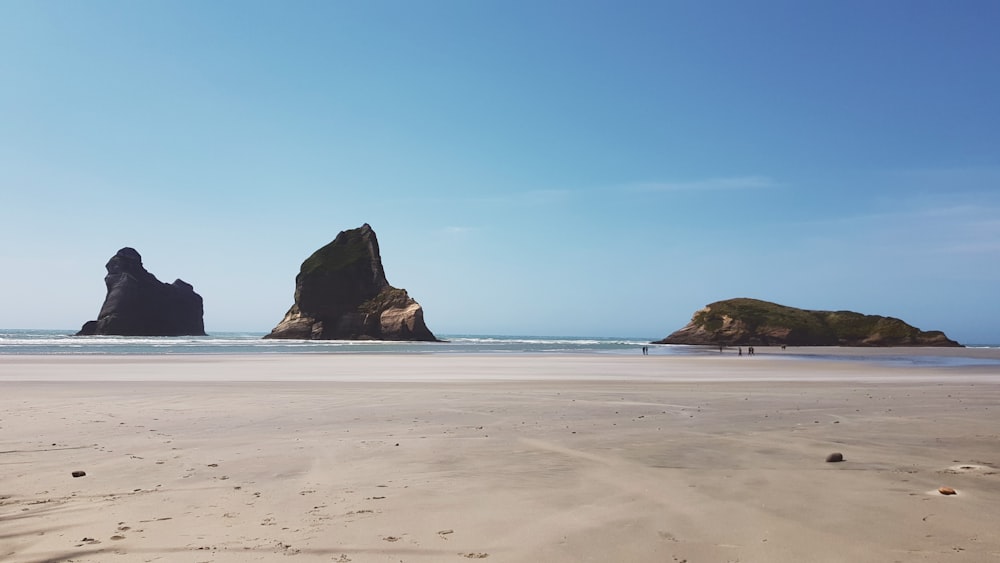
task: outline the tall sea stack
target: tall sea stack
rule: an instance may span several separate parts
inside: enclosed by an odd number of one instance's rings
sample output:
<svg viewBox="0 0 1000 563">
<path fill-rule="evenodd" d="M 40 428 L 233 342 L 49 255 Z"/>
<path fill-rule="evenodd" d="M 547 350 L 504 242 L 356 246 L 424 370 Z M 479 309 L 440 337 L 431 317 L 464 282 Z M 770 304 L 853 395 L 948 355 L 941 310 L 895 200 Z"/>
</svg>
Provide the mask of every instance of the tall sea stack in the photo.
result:
<svg viewBox="0 0 1000 563">
<path fill-rule="evenodd" d="M 296 278 L 294 303 L 283 319 L 265 338 L 282 339 L 432 341 L 437 340 L 424 323 L 422 307 L 402 289 L 392 287 L 386 279 L 375 233 L 367 223 L 358 228 L 340 232 L 333 241 L 315 252 L 303 262 Z"/>
<path fill-rule="evenodd" d="M 107 294 L 97 319 L 85 323 L 77 335 L 165 336 L 178 336 L 205 335 L 203 317 L 203 301 L 190 284 L 178 279 L 171 284 L 161 282 L 144 268 L 140 254 L 132 248 L 126 247 L 119 250 L 106 264 L 107 274 L 105 278 Z"/>
</svg>

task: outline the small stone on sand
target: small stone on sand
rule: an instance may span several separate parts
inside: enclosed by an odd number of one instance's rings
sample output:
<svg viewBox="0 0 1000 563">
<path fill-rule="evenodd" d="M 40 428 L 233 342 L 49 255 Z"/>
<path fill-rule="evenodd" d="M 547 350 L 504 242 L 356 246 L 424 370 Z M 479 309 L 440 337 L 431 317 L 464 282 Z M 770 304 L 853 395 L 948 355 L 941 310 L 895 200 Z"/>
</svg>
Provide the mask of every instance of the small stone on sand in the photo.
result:
<svg viewBox="0 0 1000 563">
<path fill-rule="evenodd" d="M 840 462 L 844 461 L 843 453 L 836 452 L 829 454 L 826 458 L 826 462 Z"/>
<path fill-rule="evenodd" d="M 943 486 L 938 489 L 938 492 L 943 495 L 953 495 L 957 494 L 957 491 L 951 487 Z"/>
<path fill-rule="evenodd" d="M 85 476 L 87 474 L 83 471 L 74 471 L 71 473 L 72 477 L 76 478 Z"/>
</svg>

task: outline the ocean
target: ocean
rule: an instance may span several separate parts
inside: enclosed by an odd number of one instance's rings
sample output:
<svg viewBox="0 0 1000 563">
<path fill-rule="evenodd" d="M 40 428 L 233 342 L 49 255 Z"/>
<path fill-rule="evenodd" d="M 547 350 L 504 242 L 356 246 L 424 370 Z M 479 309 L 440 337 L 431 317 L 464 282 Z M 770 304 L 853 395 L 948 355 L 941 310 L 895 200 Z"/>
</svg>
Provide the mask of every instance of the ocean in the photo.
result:
<svg viewBox="0 0 1000 563">
<path fill-rule="evenodd" d="M 322 354 L 339 353 L 354 354 L 367 353 L 388 354 L 439 353 L 548 353 L 641 354 L 641 348 L 654 339 L 632 338 L 552 337 L 520 336 L 448 335 L 438 335 L 442 342 L 267 340 L 262 338 L 265 333 L 243 332 L 224 332 L 202 337 L 164 337 L 74 336 L 72 330 L 20 330 L 0 329 L 0 354 L 41 355 L 63 354 L 108 355 L 221 354 L 296 354 L 311 353 Z M 658 347 L 650 345 L 658 353 L 683 353 L 682 347 Z"/>
<path fill-rule="evenodd" d="M 641 355 L 642 346 L 648 346 L 650 356 L 719 356 L 718 347 L 649 344 L 654 338 L 630 337 L 561 337 L 539 336 L 439 335 L 441 342 L 263 340 L 264 333 L 248 332 L 223 332 L 201 337 L 167 337 L 73 336 L 74 330 L 44 330 L 0 329 L 0 355 L 172 355 L 195 354 L 237 355 L 250 354 L 595 354 Z M 994 366 L 1000 369 L 1000 346 L 976 346 L 967 348 L 921 349 L 919 353 L 907 348 L 833 350 L 825 348 L 789 348 L 786 352 L 773 348 L 764 353 L 770 358 L 803 359 L 886 363 L 894 365 L 951 367 L 970 366 Z M 736 355 L 736 349 L 728 348 L 724 354 Z"/>
</svg>

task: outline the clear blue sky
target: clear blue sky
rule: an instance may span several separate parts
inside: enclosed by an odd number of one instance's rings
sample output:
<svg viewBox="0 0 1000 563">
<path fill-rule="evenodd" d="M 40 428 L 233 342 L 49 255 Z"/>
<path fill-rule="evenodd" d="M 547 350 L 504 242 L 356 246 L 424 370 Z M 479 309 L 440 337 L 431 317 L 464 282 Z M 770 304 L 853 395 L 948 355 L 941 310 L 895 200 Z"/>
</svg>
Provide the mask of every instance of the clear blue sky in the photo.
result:
<svg viewBox="0 0 1000 563">
<path fill-rule="evenodd" d="M 424 305 L 427 324 L 438 334 L 464 333 L 662 337 L 685 324 L 695 310 L 712 301 L 743 295 L 813 309 L 845 309 L 897 317 L 968 343 L 1000 343 L 1000 3 L 993 1 L 641 2 L 533 1 L 52 1 L 0 0 L 0 317 L 3 328 L 75 328 L 96 316 L 104 297 L 104 263 L 120 247 L 133 246 L 161 281 L 183 278 L 204 297 L 207 330 L 270 330 L 291 304 L 295 277 L 302 260 L 342 230 L 370 223 L 379 237 L 387 277 Z"/>
</svg>

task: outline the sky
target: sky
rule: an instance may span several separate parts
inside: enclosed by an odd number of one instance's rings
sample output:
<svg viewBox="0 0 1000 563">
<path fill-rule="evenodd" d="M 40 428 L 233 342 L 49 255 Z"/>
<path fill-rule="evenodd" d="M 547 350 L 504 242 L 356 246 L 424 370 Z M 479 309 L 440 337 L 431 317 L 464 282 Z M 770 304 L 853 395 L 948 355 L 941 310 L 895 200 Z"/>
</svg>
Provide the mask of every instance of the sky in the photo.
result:
<svg viewBox="0 0 1000 563">
<path fill-rule="evenodd" d="M 422 304 L 428 327 L 437 334 L 665 337 L 709 302 L 749 296 L 796 307 L 893 316 L 968 344 L 1000 342 L 1000 62 L 1000 3 L 988 1 L 570 1 L 530 0 L 316 1 L 0 1 L 0 327 L 74 329 L 96 316 L 105 297 L 104 264 L 122 246 L 137 248 L 147 269 L 163 281 L 186 280 L 204 298 L 206 331 L 270 331 L 292 304 L 295 276 L 303 260 L 342 231 L 369 223 L 378 236 L 387 279 Z"/>
</svg>

